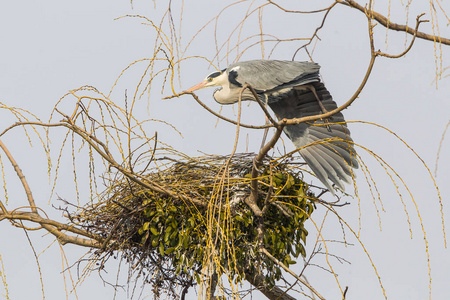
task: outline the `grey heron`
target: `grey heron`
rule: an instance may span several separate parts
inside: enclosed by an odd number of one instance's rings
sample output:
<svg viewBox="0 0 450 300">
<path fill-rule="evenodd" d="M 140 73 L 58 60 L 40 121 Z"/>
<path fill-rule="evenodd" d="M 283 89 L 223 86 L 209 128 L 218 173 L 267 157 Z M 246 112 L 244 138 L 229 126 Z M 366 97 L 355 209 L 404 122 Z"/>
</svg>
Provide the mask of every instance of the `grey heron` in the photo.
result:
<svg viewBox="0 0 450 300">
<path fill-rule="evenodd" d="M 253 60 L 231 64 L 228 68 L 210 74 L 202 82 L 187 90 L 191 92 L 200 89 L 213 86 L 220 86 L 214 92 L 213 97 L 219 104 L 232 104 L 238 102 L 241 89 L 246 83 L 252 86 L 263 103 L 267 104 L 274 112 L 278 119 L 291 119 L 320 114 L 338 108 L 328 91 L 320 80 L 319 73 L 320 67 L 317 63 L 275 60 Z M 327 120 L 318 120 L 312 123 L 304 123 L 284 126 L 284 132 L 297 148 L 300 154 L 319 180 L 334 194 L 330 181 L 344 192 L 344 183 L 351 183 L 353 175 L 353 168 L 358 168 L 358 163 L 349 130 L 340 112 L 333 115 L 329 124 Z M 250 90 L 246 88 L 242 95 L 241 101 L 251 100 L 256 101 Z"/>
</svg>

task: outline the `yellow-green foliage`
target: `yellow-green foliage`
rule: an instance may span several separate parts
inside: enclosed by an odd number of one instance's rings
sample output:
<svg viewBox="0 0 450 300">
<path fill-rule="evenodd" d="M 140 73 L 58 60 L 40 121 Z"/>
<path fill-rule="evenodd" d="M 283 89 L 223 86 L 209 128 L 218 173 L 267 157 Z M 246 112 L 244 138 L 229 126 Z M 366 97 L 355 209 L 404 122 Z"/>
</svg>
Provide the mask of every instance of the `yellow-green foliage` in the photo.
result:
<svg viewBox="0 0 450 300">
<path fill-rule="evenodd" d="M 115 181 L 98 204 L 85 208 L 77 217 L 84 226 L 93 233 L 111 239 L 104 251 L 104 257 L 108 257 L 115 251 L 121 251 L 130 263 L 134 265 L 139 261 L 140 270 L 145 273 L 149 282 L 167 291 L 173 290 L 176 284 L 184 286 L 194 284 L 205 260 L 206 250 L 212 244 L 208 242 L 208 217 L 213 213 L 218 221 L 214 224 L 218 242 L 214 244 L 214 252 L 228 276 L 236 281 L 242 280 L 246 274 L 264 274 L 269 284 L 273 284 L 281 277 L 281 268 L 258 251 L 260 246 L 257 231 L 258 224 L 263 223 L 263 246 L 277 259 L 287 265 L 293 264 L 299 255 L 305 256 L 304 246 L 308 232 L 304 227 L 304 223 L 314 210 L 314 197 L 301 178 L 301 172 L 293 167 L 282 163 L 269 168 L 265 163 L 260 169 L 262 174 L 258 179 L 259 196 L 258 205 L 264 212 L 263 217 L 256 217 L 243 200 L 250 194 L 250 187 L 252 162 L 250 157 L 242 155 L 235 158 L 228 163 L 226 184 L 220 184 L 218 178 L 223 172 L 223 166 L 227 157 L 207 157 L 173 164 L 164 170 L 147 174 L 149 180 L 175 192 L 184 199 L 195 198 L 204 202 L 205 206 L 195 205 L 188 201 L 154 192 L 126 179 Z M 156 274 L 164 276 L 152 276 Z"/>
</svg>

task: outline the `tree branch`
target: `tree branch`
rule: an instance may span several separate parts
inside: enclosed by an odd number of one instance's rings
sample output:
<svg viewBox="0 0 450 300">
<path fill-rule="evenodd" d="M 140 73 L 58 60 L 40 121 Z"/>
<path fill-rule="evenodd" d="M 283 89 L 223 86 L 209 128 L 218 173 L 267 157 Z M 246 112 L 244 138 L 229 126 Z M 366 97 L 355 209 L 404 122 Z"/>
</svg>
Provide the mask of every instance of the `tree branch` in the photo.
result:
<svg viewBox="0 0 450 300">
<path fill-rule="evenodd" d="M 32 212 L 37 213 L 37 211 L 34 199 L 30 188 L 26 179 L 17 163 L 11 154 L 8 149 L 0 139 L 0 147 L 3 151 L 9 160 L 21 182 L 26 194 L 28 202 L 32 211 Z"/>
<path fill-rule="evenodd" d="M 245 279 L 262 293 L 270 300 L 295 300 L 297 299 L 287 294 L 280 288 L 276 286 L 275 285 L 272 289 L 268 288 L 263 275 L 259 274 L 255 274 L 247 272 L 246 274 L 246 278 Z"/>
<path fill-rule="evenodd" d="M 385 53 L 384 53 L 379 50 L 376 53 L 377 55 L 389 58 L 399 58 L 403 56 L 409 52 L 413 45 L 417 36 L 418 29 L 421 23 L 430 22 L 427 20 L 420 20 L 420 18 L 426 13 L 422 13 L 416 17 L 416 25 L 413 37 L 408 47 L 401 53 L 397 55 L 392 55 Z"/>
<path fill-rule="evenodd" d="M 32 212 L 24 212 L 14 211 L 0 214 L 0 222 L 4 219 L 15 220 L 24 220 L 28 221 L 33 222 L 40 225 L 57 238 L 60 243 L 63 244 L 69 243 L 87 247 L 100 248 L 102 243 L 98 242 L 102 239 L 101 238 L 71 225 L 64 224 L 53 220 L 42 218 L 38 213 Z M 88 239 L 72 236 L 70 236 L 60 231 L 63 230 L 74 233 L 80 235 L 88 237 Z"/>
<path fill-rule="evenodd" d="M 326 299 L 320 295 L 310 284 L 298 276 L 291 270 L 285 265 L 280 261 L 269 253 L 264 247 L 261 247 L 259 251 L 265 255 L 275 263 L 281 267 L 287 272 L 290 274 L 305 286 L 313 293 L 322 300 Z"/>
<path fill-rule="evenodd" d="M 216 112 L 203 103 L 198 97 L 197 95 L 192 92 L 188 92 L 184 91 L 183 92 L 169 96 L 162 98 L 164 100 L 182 96 L 188 94 L 192 96 L 202 107 L 212 114 L 220 119 L 221 119 L 232 124 L 241 126 L 242 127 L 253 129 L 262 129 L 270 127 L 272 127 L 272 125 L 262 125 L 258 126 L 239 123 L 231 119 L 225 117 Z"/>
<path fill-rule="evenodd" d="M 422 39 L 440 43 L 447 45 L 450 45 L 450 39 L 445 38 L 438 36 L 433 35 L 422 32 L 416 32 L 415 29 L 408 26 L 390 22 L 390 20 L 381 14 L 371 10 L 370 16 L 380 24 L 385 27 L 391 30 L 398 31 L 403 31 L 408 33 L 412 35 L 416 34 L 417 37 Z M 354 8 L 366 14 L 366 8 L 353 0 L 336 0 L 341 4 Z"/>
</svg>

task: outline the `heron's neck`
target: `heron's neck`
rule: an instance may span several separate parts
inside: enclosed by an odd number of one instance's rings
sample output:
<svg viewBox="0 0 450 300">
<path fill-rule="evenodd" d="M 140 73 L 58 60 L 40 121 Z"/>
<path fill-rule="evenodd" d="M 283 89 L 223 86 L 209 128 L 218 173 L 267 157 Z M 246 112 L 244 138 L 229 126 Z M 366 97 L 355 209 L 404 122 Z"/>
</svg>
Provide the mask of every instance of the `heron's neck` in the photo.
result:
<svg viewBox="0 0 450 300">
<path fill-rule="evenodd" d="M 230 84 L 227 77 L 228 76 L 227 72 L 223 72 L 221 75 L 216 78 L 216 82 L 217 86 L 221 86 L 219 88 L 215 90 L 213 96 L 216 101 L 221 104 L 232 104 L 238 101 L 238 100 L 234 99 L 236 98 L 233 94 L 233 89 L 230 89 Z"/>
<path fill-rule="evenodd" d="M 240 96 L 241 91 L 241 87 L 234 87 L 230 88 L 230 85 L 225 85 L 215 91 L 213 95 L 215 100 L 219 103 L 224 105 L 229 104 L 233 104 L 239 102 L 239 97 L 241 96 L 241 101 L 255 101 L 253 94 L 247 89 L 244 90 Z M 260 95 L 260 97 L 261 101 L 265 102 L 266 100 L 263 95 Z"/>
<path fill-rule="evenodd" d="M 221 104 L 232 104 L 237 102 L 238 100 L 238 98 L 234 96 L 232 91 L 230 90 L 229 85 L 225 85 L 215 90 L 213 96 L 216 101 Z"/>
</svg>

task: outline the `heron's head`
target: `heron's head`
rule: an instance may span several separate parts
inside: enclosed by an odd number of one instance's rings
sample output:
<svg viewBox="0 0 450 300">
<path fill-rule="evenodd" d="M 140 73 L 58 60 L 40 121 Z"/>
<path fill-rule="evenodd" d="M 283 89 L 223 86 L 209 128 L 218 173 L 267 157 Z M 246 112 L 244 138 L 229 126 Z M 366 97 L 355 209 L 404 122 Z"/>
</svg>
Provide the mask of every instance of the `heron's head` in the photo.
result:
<svg viewBox="0 0 450 300">
<path fill-rule="evenodd" d="M 227 79 L 226 72 L 222 71 L 217 71 L 210 74 L 200 83 L 186 90 L 186 92 L 191 92 L 204 88 L 214 86 L 222 86 L 226 83 Z"/>
</svg>

